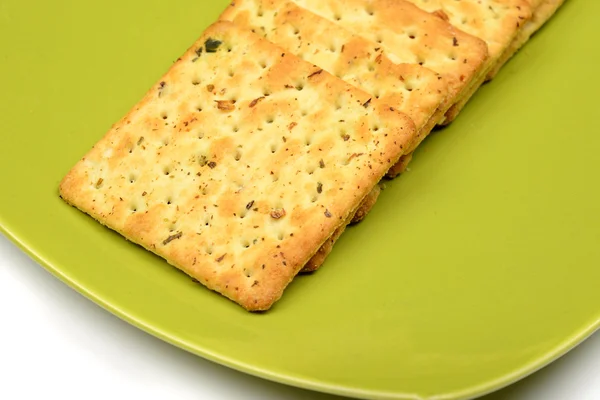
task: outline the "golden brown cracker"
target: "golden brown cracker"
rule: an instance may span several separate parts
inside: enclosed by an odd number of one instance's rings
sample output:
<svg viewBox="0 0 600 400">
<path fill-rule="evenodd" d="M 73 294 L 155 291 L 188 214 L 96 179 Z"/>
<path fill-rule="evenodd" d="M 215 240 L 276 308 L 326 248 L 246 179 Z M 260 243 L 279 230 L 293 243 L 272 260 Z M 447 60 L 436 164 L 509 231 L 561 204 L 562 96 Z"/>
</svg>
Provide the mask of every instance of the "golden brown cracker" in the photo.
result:
<svg viewBox="0 0 600 400">
<path fill-rule="evenodd" d="M 135 106 L 75 166 L 60 183 L 60 194 L 64 200 L 125 237 L 162 257 L 200 282 L 252 311 L 267 310 L 276 302 L 297 273 L 339 227 L 344 226 L 363 200 L 409 145 L 414 135 L 414 124 L 407 116 L 379 103 L 370 104 L 371 97 L 313 65 L 303 61 L 252 33 L 224 21 L 210 27 Z"/>
<path fill-rule="evenodd" d="M 485 71 L 488 55 L 487 46 L 485 42 L 454 27 L 443 19 L 422 10 L 410 2 L 399 0 L 350 0 L 341 2 L 336 0 L 294 0 L 295 3 L 347 29 L 353 33 L 378 44 L 392 62 L 396 64 L 414 64 L 424 66 L 444 76 L 449 82 L 449 97 L 458 101 L 468 94 L 471 85 Z"/>
</svg>

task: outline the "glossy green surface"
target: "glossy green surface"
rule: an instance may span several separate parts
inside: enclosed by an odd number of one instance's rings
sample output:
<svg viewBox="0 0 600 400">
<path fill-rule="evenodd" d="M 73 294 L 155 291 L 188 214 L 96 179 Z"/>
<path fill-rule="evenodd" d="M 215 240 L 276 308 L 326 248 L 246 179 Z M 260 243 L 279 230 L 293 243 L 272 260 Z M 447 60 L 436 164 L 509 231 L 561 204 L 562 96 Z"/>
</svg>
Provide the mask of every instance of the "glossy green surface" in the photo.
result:
<svg viewBox="0 0 600 400">
<path fill-rule="evenodd" d="M 203 288 L 147 252 L 132 245 L 60 201 L 56 187 L 64 174 L 142 95 L 226 5 L 226 1 L 157 1 L 109 0 L 98 3 L 63 0 L 36 3 L 6 0 L 0 1 L 0 131 L 2 139 L 0 146 L 0 224 L 5 232 L 58 277 L 114 313 L 157 336 L 207 358 L 256 375 L 302 387 L 361 397 L 394 398 L 467 398 L 499 388 L 550 362 L 592 333 L 600 323 L 600 139 L 597 122 L 597 106 L 600 27 L 597 22 L 600 1 L 569 1 L 552 22 L 502 71 L 495 81 L 482 89 L 452 127 L 431 136 L 419 150 L 410 172 L 388 185 L 373 213 L 359 226 L 348 230 L 321 272 L 297 279 L 270 313 L 255 316 Z"/>
</svg>

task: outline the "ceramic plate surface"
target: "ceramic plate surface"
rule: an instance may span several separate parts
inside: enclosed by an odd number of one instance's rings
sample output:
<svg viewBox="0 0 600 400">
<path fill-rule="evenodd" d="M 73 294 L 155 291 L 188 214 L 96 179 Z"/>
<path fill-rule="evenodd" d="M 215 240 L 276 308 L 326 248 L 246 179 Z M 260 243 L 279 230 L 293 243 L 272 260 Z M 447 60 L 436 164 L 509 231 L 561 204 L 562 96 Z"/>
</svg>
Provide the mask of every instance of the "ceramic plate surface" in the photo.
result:
<svg viewBox="0 0 600 400">
<path fill-rule="evenodd" d="M 122 318 L 163 339 L 206 358 L 261 377 L 306 388 L 351 396 L 387 399 L 431 398 L 449 399 L 474 397 L 507 385 L 554 360 L 595 331 L 600 321 L 600 138 L 598 124 L 600 1 L 571 0 L 504 70 L 482 89 L 451 127 L 432 135 L 419 149 L 408 173 L 390 183 L 367 221 L 347 231 L 320 272 L 296 279 L 270 313 L 254 315 L 191 281 L 188 277 L 63 203 L 58 197 L 57 184 L 80 157 L 137 101 L 228 4 L 224 1 L 107 0 L 102 2 L 3 0 L 0 4 L 0 224 L 5 234 L 64 282 Z"/>
</svg>

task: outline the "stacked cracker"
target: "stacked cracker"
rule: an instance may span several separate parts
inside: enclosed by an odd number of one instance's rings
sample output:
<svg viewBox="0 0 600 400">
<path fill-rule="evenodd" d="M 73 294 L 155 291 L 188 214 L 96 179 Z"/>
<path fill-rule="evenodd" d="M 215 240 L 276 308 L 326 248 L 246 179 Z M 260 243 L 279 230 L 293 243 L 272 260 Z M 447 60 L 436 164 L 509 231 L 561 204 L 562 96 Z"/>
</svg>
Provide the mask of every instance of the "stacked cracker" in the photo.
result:
<svg viewBox="0 0 600 400">
<path fill-rule="evenodd" d="M 411 0 L 235 0 L 222 15 L 170 69 L 131 111 L 119 121 L 65 177 L 59 186 L 62 199 L 206 285 L 251 311 L 269 310 L 300 271 L 314 271 L 321 265 L 348 224 L 360 221 L 379 198 L 379 180 L 402 173 L 416 148 L 435 126 L 450 123 L 481 84 L 498 70 L 560 5 L 558 0 L 509 0 L 497 4 L 492 0 Z"/>
<path fill-rule="evenodd" d="M 491 0 L 469 1 L 443 0 L 408 0 L 423 9 L 436 14 L 468 33 L 485 40 L 490 50 L 490 65 L 486 76 L 487 80 L 492 79 L 502 67 L 552 16 L 564 2 L 564 0 Z"/>
</svg>

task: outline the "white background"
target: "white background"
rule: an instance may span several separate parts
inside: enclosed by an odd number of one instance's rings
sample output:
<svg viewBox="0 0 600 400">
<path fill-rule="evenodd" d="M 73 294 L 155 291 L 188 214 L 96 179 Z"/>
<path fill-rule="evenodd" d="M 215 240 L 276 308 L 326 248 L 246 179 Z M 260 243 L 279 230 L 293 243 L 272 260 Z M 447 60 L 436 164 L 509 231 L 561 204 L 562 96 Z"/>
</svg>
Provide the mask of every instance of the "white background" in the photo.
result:
<svg viewBox="0 0 600 400">
<path fill-rule="evenodd" d="M 0 399 L 7 400 L 58 398 L 65 400 L 126 399 L 162 400 L 235 399 L 306 399 L 329 400 L 340 398 L 292 388 L 251 377 L 208 362 L 160 341 L 118 319 L 75 292 L 49 274 L 0 235 Z M 600 400 L 600 332 L 560 360 L 523 381 L 489 397 L 484 400 L 514 399 L 519 400 Z"/>
</svg>

